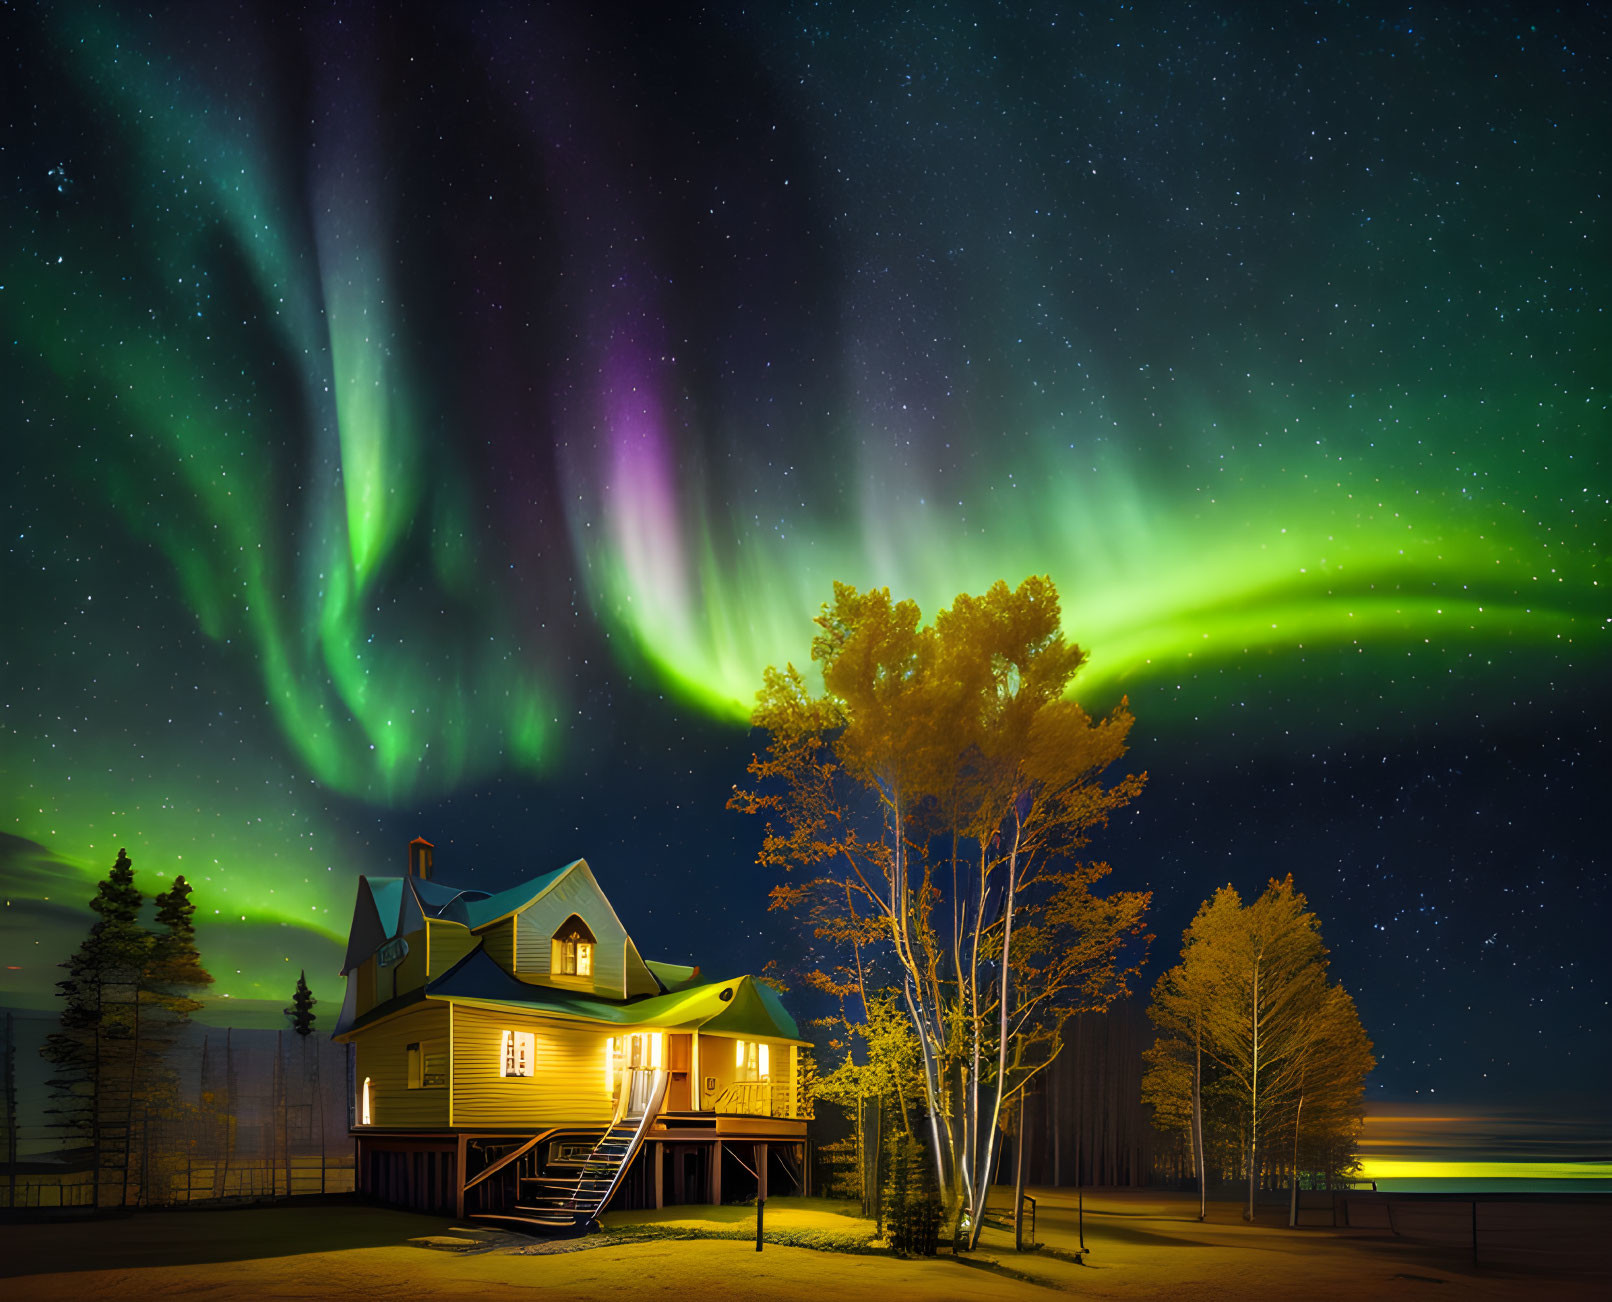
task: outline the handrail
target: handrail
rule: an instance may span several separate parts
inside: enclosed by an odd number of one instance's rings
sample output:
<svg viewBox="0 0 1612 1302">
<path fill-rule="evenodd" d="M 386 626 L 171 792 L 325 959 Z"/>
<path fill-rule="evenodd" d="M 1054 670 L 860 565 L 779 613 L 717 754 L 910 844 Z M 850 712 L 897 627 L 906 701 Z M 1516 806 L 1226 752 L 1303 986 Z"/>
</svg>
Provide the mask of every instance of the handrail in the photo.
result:
<svg viewBox="0 0 1612 1302">
<path fill-rule="evenodd" d="M 617 1165 L 609 1186 L 597 1200 L 597 1205 L 591 1214 L 596 1215 L 603 1210 L 615 1193 L 629 1166 L 639 1150 L 645 1135 L 659 1114 L 670 1079 L 670 1072 L 666 1070 L 655 1070 L 652 1077 L 651 1095 L 639 1119 L 628 1148 Z M 623 1079 L 622 1098 L 630 1096 L 631 1079 Z M 573 1195 L 572 1204 L 578 1204 L 578 1198 Z"/>
<path fill-rule="evenodd" d="M 491 1176 L 531 1150 L 538 1144 L 557 1132 L 552 1128 L 536 1135 L 511 1152 L 488 1166 L 473 1179 L 465 1183 L 463 1190 L 467 1191 Z"/>
</svg>

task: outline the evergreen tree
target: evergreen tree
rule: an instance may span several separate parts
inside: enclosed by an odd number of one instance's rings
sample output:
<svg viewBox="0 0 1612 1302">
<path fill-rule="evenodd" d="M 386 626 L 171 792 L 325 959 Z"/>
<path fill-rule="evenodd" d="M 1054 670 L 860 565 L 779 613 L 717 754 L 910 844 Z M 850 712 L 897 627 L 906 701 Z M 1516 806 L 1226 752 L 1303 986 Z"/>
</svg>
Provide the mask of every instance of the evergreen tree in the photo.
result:
<svg viewBox="0 0 1612 1302">
<path fill-rule="evenodd" d="M 135 884 L 132 863 L 123 849 L 89 906 L 98 917 L 78 951 L 63 964 L 69 975 L 57 985 L 65 1001 L 58 1030 L 47 1037 L 41 1054 L 58 1069 L 50 1082 L 56 1128 L 71 1150 L 89 1157 L 94 1170 L 96 1205 L 106 1176 L 115 1171 L 123 1177 L 119 1201 L 126 1201 L 137 1126 L 161 1119 L 178 1107 L 172 1059 L 191 1014 L 203 1005 L 192 994 L 212 982 L 196 951 L 190 886 L 181 875 L 156 900 L 156 930 L 148 931 L 138 923 L 144 897 Z"/>
<path fill-rule="evenodd" d="M 294 1032 L 301 1037 L 306 1037 L 312 1034 L 316 1017 L 312 1010 L 317 1001 L 307 986 L 304 969 L 300 974 L 294 991 L 292 1004 L 283 1011 L 290 1018 Z"/>
<path fill-rule="evenodd" d="M 104 1167 L 126 1165 L 134 1096 L 132 1086 L 139 1049 L 139 992 L 153 940 L 137 923 L 143 897 L 134 883 L 132 863 L 122 848 L 111 871 L 88 906 L 98 917 L 78 949 L 63 965 L 69 975 L 56 985 L 65 1002 L 58 1030 L 47 1037 L 40 1053 L 58 1070 L 49 1082 L 55 1125 L 73 1155 L 88 1156 L 92 1164 L 95 1203 L 99 1206 Z"/>
</svg>

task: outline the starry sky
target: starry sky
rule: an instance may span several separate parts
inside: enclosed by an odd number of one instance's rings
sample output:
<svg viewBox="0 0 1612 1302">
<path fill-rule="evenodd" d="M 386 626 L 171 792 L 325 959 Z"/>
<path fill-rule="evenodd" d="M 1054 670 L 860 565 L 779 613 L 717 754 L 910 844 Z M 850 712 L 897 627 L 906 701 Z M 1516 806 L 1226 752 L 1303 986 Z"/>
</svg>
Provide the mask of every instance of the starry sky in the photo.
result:
<svg viewBox="0 0 1612 1302">
<path fill-rule="evenodd" d="M 434 839 L 441 878 L 491 890 L 586 855 L 647 955 L 749 971 L 797 946 L 768 916 L 758 828 L 722 808 L 754 745 L 744 721 L 763 666 L 806 657 L 812 615 L 836 578 L 940 607 L 958 592 L 1046 572 L 1061 588 L 1067 632 L 1091 654 L 1076 693 L 1093 710 L 1129 695 L 1149 791 L 1102 840 L 1119 886 L 1152 888 L 1160 958 L 1213 887 L 1293 872 L 1378 1045 L 1373 1098 L 1580 1115 L 1607 1079 L 1607 592 L 1611 29 L 1601 5 L 786 4 L 751 6 L 394 5 L 8 5 L 0 15 L 0 324 L 8 635 L 0 652 L 0 921 L 8 1002 L 43 1009 L 97 879 L 126 845 L 149 892 L 177 871 L 192 879 L 224 1020 L 278 1011 L 300 967 L 331 1002 L 357 874 L 401 871 L 409 837 Z"/>
</svg>

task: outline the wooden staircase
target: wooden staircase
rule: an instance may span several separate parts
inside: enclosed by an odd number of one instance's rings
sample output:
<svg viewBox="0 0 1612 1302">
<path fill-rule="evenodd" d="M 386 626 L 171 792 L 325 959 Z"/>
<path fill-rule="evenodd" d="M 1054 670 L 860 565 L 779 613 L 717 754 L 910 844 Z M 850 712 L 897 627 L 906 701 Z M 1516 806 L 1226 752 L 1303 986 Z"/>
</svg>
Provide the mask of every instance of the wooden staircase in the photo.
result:
<svg viewBox="0 0 1612 1302">
<path fill-rule="evenodd" d="M 588 1232 L 615 1193 L 662 1108 L 670 1075 L 666 1070 L 631 1070 L 624 1072 L 615 1114 L 604 1132 L 573 1130 L 543 1132 L 489 1165 L 466 1188 L 475 1187 L 513 1165 L 514 1204 L 501 1209 L 473 1212 L 468 1219 L 544 1235 L 570 1235 Z M 543 1167 L 542 1142 L 561 1135 L 594 1142 L 574 1173 L 559 1175 Z"/>
</svg>

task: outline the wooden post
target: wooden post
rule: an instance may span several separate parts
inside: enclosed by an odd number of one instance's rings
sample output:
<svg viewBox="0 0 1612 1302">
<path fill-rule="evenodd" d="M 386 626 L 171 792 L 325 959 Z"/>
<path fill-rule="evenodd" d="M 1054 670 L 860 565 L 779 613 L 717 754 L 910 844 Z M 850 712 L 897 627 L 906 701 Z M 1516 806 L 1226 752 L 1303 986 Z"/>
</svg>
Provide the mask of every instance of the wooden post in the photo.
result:
<svg viewBox="0 0 1612 1302">
<path fill-rule="evenodd" d="M 758 1142 L 754 1147 L 758 1185 L 757 1200 L 756 1251 L 760 1253 L 763 1249 L 763 1231 L 764 1207 L 767 1195 L 768 1144 Z"/>
<path fill-rule="evenodd" d="M 663 1208 L 663 1193 L 664 1183 L 663 1178 L 664 1144 L 656 1141 L 653 1145 L 653 1166 L 652 1170 L 653 1188 L 653 1206 L 656 1210 Z"/>
<path fill-rule="evenodd" d="M 456 1154 L 455 1177 L 456 1190 L 455 1205 L 455 1217 L 462 1219 L 465 1215 L 466 1175 L 468 1137 L 461 1132 L 456 1138 Z"/>
<path fill-rule="evenodd" d="M 712 1202 L 719 1207 L 722 1203 L 722 1168 L 723 1142 L 719 1139 L 712 1144 L 710 1188 Z"/>
</svg>

